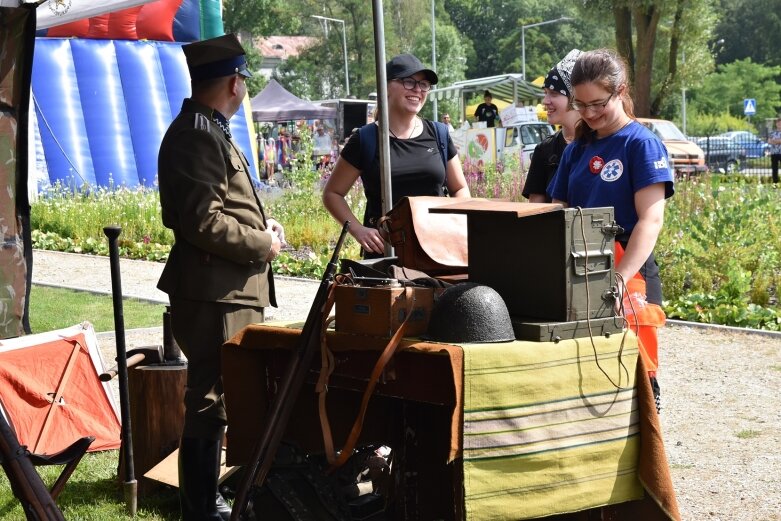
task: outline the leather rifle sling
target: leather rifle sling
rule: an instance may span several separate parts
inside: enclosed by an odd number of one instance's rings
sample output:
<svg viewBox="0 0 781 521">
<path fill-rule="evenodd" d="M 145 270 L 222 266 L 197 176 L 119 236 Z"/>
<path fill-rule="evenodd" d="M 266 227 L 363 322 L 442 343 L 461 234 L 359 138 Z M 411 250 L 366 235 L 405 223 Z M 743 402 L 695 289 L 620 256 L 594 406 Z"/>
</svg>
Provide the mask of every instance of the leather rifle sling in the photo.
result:
<svg viewBox="0 0 781 521">
<path fill-rule="evenodd" d="M 412 313 L 414 303 L 412 287 L 406 286 L 405 291 L 405 296 L 407 303 L 407 310 L 405 318 L 386 346 L 375 364 L 362 397 L 359 412 L 348 436 L 347 440 L 337 457 L 333 447 L 333 442 L 326 407 L 325 400 L 327 389 L 327 380 L 333 370 L 333 355 L 329 353 L 331 365 L 326 374 L 326 370 L 321 370 L 321 376 L 317 386 L 322 388 L 319 398 L 319 407 L 320 419 L 323 433 L 326 456 L 331 466 L 327 472 L 331 472 L 344 464 L 351 456 L 361 432 L 367 407 L 372 394 L 382 372 L 395 353 L 404 335 L 405 330 Z M 328 351 L 325 334 L 321 337 L 323 350 Z M 323 355 L 324 360 L 329 357 Z"/>
</svg>

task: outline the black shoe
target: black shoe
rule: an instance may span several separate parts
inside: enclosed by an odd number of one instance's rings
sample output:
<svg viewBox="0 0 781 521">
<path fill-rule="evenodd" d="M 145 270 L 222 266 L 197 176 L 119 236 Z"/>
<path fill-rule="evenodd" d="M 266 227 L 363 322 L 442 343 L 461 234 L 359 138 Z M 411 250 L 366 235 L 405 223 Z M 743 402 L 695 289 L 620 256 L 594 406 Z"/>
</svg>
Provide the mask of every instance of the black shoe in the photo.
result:
<svg viewBox="0 0 781 521">
<path fill-rule="evenodd" d="M 180 503 L 183 521 L 224 521 L 230 519 L 230 509 L 228 508 L 226 517 L 218 510 L 217 503 L 218 490 L 217 488 L 220 441 L 196 438 L 182 438 L 180 445 L 179 462 L 179 483 Z"/>
</svg>

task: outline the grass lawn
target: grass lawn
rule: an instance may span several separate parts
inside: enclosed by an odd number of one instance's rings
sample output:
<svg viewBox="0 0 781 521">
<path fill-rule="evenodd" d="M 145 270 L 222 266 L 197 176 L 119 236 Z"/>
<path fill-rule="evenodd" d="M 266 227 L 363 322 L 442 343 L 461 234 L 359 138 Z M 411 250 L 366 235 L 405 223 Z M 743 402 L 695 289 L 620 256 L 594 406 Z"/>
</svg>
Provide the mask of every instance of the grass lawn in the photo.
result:
<svg viewBox="0 0 781 521">
<path fill-rule="evenodd" d="M 117 478 L 118 450 L 86 454 L 68 481 L 57 501 L 58 506 L 68 521 L 116 521 L 133 519 L 125 511 L 125 504 L 122 495 L 122 483 Z M 138 500 L 138 510 L 136 518 L 154 521 L 172 521 L 180 518 L 177 492 L 172 488 Z M 19 521 L 26 519 L 20 503 L 12 493 L 6 474 L 0 471 L 0 520 Z M 54 482 L 61 471 L 61 467 L 50 466 L 36 468 L 47 487 Z"/>
<path fill-rule="evenodd" d="M 114 330 L 114 320 L 112 299 L 111 295 L 103 295 L 52 287 L 33 285 L 30 297 L 30 320 L 33 333 L 40 333 L 60 329 L 78 324 L 86 320 L 92 323 L 96 332 L 109 331 Z M 162 304 L 158 304 L 132 299 L 123 299 L 123 312 L 125 328 L 129 329 L 162 326 L 162 317 L 166 307 Z"/>
</svg>

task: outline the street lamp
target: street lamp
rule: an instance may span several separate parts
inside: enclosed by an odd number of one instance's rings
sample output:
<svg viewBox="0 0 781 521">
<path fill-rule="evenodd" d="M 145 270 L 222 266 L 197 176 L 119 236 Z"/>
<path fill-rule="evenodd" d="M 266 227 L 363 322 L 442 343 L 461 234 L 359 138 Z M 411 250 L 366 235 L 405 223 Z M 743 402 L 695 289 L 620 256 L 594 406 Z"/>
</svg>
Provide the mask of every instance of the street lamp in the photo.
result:
<svg viewBox="0 0 781 521">
<path fill-rule="evenodd" d="M 342 25 L 344 62 L 346 95 L 350 96 L 350 91 L 348 65 L 345 24 L 344 20 L 332 18 L 316 15 L 310 15 L 311 17 L 325 22 L 329 21 L 339 23 Z M 326 30 L 326 38 L 327 36 L 327 27 Z"/>
<path fill-rule="evenodd" d="M 522 72 L 523 80 L 526 81 L 526 68 L 525 45 L 525 29 L 550 24 L 561 22 L 570 21 L 574 19 L 570 17 L 561 17 L 556 19 L 535 23 L 526 25 L 522 25 L 521 29 L 522 31 L 521 45 L 522 49 Z"/>
</svg>

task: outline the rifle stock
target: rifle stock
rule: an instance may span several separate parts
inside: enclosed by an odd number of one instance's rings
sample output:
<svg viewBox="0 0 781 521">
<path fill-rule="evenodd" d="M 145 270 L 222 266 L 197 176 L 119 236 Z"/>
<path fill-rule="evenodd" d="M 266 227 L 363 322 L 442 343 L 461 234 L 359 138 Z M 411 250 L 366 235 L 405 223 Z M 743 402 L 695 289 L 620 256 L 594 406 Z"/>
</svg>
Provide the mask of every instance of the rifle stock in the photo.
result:
<svg viewBox="0 0 781 521">
<path fill-rule="evenodd" d="M 64 517 L 38 474 L 29 458 L 29 452 L 25 446 L 21 446 L 3 415 L 0 412 L 0 460 L 8 478 L 13 492 L 22 505 L 27 519 L 31 521 L 65 521 Z"/>
<path fill-rule="evenodd" d="M 350 222 L 346 221 L 321 281 L 302 330 L 296 350 L 292 353 L 277 394 L 267 415 L 268 420 L 254 449 L 252 458 L 239 485 L 237 495 L 232 510 L 231 521 L 238 521 L 246 519 L 245 514 L 249 501 L 249 494 L 253 484 L 262 485 L 269 471 L 288 423 L 291 413 L 314 357 L 320 347 L 319 336 L 323 318 L 324 305 L 327 301 L 330 286 L 336 273 L 338 258 L 349 227 Z"/>
</svg>

